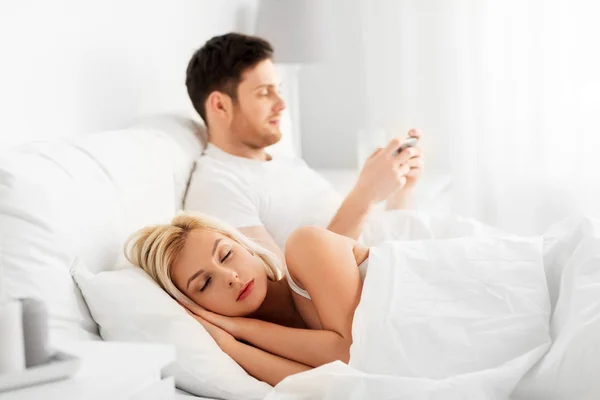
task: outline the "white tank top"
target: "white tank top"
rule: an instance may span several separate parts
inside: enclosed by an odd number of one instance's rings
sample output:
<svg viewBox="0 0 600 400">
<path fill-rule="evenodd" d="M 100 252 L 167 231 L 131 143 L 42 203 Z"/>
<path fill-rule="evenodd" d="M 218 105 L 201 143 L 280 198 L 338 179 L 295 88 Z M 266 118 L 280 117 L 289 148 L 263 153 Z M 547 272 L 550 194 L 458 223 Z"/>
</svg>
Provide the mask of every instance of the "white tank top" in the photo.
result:
<svg viewBox="0 0 600 400">
<path fill-rule="evenodd" d="M 288 284 L 292 291 L 305 298 L 311 301 L 311 298 L 308 292 L 298 286 L 289 273 L 285 268 L 285 274 Z M 368 268 L 368 264 L 369 258 L 367 257 L 358 267 L 360 276 L 363 281 L 366 275 Z"/>
</svg>

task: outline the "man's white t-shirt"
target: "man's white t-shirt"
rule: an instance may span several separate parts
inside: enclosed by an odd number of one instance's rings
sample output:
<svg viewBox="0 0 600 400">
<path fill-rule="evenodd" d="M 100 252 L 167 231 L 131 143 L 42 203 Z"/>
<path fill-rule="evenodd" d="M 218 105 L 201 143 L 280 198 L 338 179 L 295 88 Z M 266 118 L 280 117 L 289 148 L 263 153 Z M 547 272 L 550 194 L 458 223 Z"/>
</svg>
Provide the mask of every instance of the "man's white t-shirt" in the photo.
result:
<svg viewBox="0 0 600 400">
<path fill-rule="evenodd" d="M 343 199 L 334 189 L 332 185 L 298 158 L 282 156 L 275 156 L 269 161 L 261 161 L 234 156 L 209 143 L 204 154 L 198 158 L 195 169 L 192 175 L 185 203 L 185 210 L 202 212 L 218 218 L 237 228 L 263 226 L 282 250 L 287 238 L 297 227 L 308 225 L 327 226 L 335 214 Z"/>
</svg>

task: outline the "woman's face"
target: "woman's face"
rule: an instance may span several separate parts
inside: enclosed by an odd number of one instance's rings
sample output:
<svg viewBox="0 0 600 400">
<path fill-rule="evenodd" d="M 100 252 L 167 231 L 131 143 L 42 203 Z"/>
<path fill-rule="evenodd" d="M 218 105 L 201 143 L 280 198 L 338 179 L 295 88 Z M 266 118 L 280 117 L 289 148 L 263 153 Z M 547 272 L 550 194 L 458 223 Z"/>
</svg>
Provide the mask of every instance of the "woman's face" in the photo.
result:
<svg viewBox="0 0 600 400">
<path fill-rule="evenodd" d="M 197 229 L 189 232 L 184 247 L 176 261 L 171 267 L 171 277 L 174 283 L 179 290 L 200 306 L 210 311 L 227 316 L 246 316 L 256 311 L 264 301 L 267 291 L 267 274 L 263 261 L 257 256 L 252 254 L 236 241 L 215 231 L 204 229 Z"/>
</svg>

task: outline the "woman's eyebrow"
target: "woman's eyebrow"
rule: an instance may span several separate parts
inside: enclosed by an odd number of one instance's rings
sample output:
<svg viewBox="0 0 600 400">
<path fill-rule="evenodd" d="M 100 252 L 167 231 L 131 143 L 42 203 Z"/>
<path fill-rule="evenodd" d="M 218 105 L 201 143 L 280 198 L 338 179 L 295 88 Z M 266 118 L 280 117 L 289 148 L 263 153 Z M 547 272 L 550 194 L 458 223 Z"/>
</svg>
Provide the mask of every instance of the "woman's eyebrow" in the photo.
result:
<svg viewBox="0 0 600 400">
<path fill-rule="evenodd" d="M 212 256 L 214 257 L 215 252 L 217 247 L 219 243 L 222 239 L 220 238 L 216 240 L 215 240 L 212 251 Z"/>
<path fill-rule="evenodd" d="M 191 276 L 188 280 L 187 285 L 188 290 L 189 288 L 189 286 L 191 282 L 192 281 L 199 276 L 205 272 L 204 269 L 200 269 Z"/>
<path fill-rule="evenodd" d="M 191 282 L 192 281 L 199 276 L 205 272 L 204 269 L 201 269 L 196 272 L 188 279 L 187 286 L 188 290 Z M 222 238 L 220 238 L 216 240 L 215 241 L 213 245 L 212 254 L 213 258 L 214 256 L 215 252 L 219 243 L 221 242 Z"/>
</svg>

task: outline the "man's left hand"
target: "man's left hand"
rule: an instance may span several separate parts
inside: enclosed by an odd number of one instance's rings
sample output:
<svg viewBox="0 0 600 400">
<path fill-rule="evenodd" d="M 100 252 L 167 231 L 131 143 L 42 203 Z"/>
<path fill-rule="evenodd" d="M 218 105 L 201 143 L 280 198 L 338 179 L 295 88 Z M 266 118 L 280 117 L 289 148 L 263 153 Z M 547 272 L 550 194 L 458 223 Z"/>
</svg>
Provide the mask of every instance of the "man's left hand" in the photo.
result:
<svg viewBox="0 0 600 400">
<path fill-rule="evenodd" d="M 399 191 L 404 191 L 413 189 L 422 174 L 424 167 L 424 159 L 423 152 L 417 144 L 413 149 L 411 156 L 407 161 L 410 168 L 409 172 L 405 175 L 407 180 L 405 186 Z M 423 135 L 418 129 L 413 129 L 409 131 L 409 137 L 416 137 L 420 141 Z"/>
<path fill-rule="evenodd" d="M 397 209 L 408 208 L 412 194 L 412 190 L 416 185 L 422 174 L 424 169 L 424 153 L 418 145 L 417 146 L 403 150 L 397 157 L 405 159 L 401 165 L 407 164 L 410 168 L 407 174 L 405 175 L 406 181 L 405 185 L 386 200 L 386 209 Z M 415 137 L 421 140 L 422 136 L 422 132 L 417 129 L 411 129 L 408 133 L 409 137 Z"/>
</svg>

